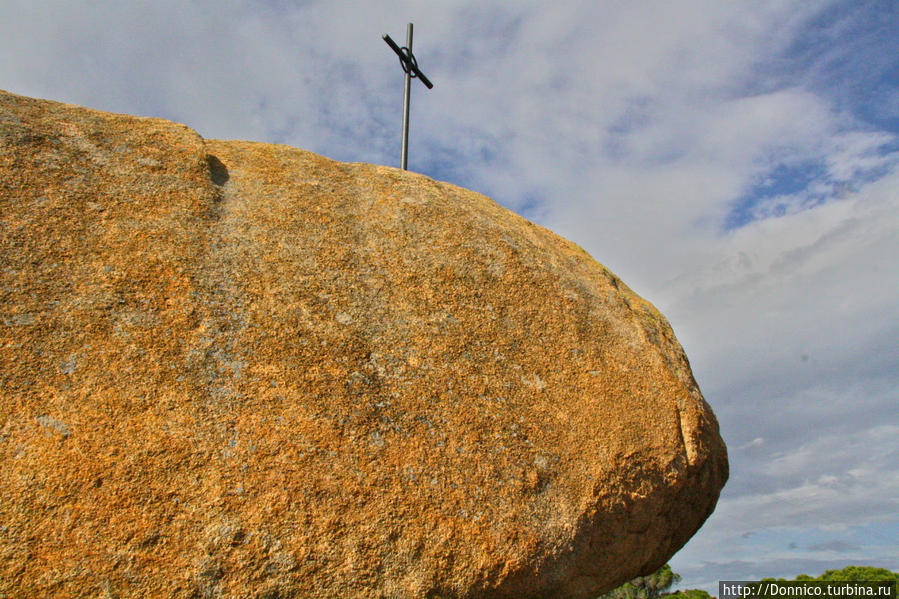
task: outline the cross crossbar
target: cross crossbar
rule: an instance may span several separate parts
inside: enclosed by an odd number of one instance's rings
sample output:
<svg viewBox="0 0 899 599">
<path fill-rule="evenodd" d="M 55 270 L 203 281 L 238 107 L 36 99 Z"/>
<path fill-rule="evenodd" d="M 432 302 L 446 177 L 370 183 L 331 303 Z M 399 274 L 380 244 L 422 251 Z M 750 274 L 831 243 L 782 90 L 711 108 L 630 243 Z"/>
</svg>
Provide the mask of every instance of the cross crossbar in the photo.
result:
<svg viewBox="0 0 899 599">
<path fill-rule="evenodd" d="M 432 89 L 433 85 L 430 81 L 418 68 L 414 55 L 406 48 L 400 48 L 392 39 L 388 34 L 384 34 L 383 39 L 393 50 L 399 57 L 404 67 L 404 71 L 411 69 L 413 76 L 419 78 L 428 89 Z"/>
</svg>

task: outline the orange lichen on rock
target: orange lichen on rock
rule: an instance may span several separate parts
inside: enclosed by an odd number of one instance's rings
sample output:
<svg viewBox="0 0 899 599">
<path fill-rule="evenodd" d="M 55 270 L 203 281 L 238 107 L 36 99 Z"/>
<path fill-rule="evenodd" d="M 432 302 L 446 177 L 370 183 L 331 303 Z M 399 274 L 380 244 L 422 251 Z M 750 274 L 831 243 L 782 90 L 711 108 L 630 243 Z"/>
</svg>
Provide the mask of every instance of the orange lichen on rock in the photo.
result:
<svg viewBox="0 0 899 599">
<path fill-rule="evenodd" d="M 727 457 L 714 416 L 694 383 L 686 357 L 663 316 L 578 247 L 473 192 L 393 168 L 336 162 L 289 146 L 205 140 L 182 124 L 100 112 L 0 93 L 0 596 L 23 597 L 515 597 L 590 597 L 664 563 L 711 514 L 727 475 Z"/>
</svg>

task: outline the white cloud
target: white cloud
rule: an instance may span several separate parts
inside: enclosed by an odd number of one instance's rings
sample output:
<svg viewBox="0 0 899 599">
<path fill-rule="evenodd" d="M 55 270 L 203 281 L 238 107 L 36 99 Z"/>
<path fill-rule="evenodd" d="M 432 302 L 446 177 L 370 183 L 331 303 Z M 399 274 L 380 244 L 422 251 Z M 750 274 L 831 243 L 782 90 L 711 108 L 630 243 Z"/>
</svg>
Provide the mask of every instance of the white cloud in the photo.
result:
<svg viewBox="0 0 899 599">
<path fill-rule="evenodd" d="M 763 437 L 755 437 L 750 441 L 736 448 L 738 450 L 746 450 L 752 448 L 760 447 L 764 445 L 765 441 Z"/>
<path fill-rule="evenodd" d="M 757 222 L 724 237 L 706 243 L 706 265 L 676 277 L 659 292 L 671 319 L 682 324 L 680 336 L 687 347 L 707 348 L 708 354 L 699 356 L 708 367 L 709 379 L 700 364 L 700 380 L 705 379 L 715 389 L 774 373 L 811 382 L 798 359 L 804 355 L 815 360 L 809 366 L 830 367 L 879 344 L 896 329 L 899 312 L 896 297 L 899 268 L 890 256 L 899 255 L 895 225 L 899 220 L 899 172 L 862 188 L 849 198 L 789 216 Z M 890 364 L 895 365 L 897 357 L 891 353 L 869 355 L 870 362 L 885 371 Z M 818 372 L 809 372 L 820 385 L 822 375 L 843 380 L 852 379 L 852 372 Z M 753 356 L 753 347 L 761 351 Z"/>
</svg>

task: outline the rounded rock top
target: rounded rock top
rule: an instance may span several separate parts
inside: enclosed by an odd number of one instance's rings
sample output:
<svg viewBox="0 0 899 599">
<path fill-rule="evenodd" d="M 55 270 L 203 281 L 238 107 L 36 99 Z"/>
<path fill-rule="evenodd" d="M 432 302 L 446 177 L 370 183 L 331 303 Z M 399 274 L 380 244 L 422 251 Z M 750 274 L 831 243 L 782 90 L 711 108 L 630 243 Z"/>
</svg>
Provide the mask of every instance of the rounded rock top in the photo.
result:
<svg viewBox="0 0 899 599">
<path fill-rule="evenodd" d="M 712 512 L 728 474 L 727 455 L 714 415 L 694 382 L 686 357 L 664 316 L 578 247 L 472 191 L 388 167 L 337 162 L 289 146 L 204 139 L 182 124 L 97 111 L 0 92 L 0 517 L 0 594 L 15 596 L 328 597 L 589 598 L 660 566 L 685 543 Z"/>
</svg>

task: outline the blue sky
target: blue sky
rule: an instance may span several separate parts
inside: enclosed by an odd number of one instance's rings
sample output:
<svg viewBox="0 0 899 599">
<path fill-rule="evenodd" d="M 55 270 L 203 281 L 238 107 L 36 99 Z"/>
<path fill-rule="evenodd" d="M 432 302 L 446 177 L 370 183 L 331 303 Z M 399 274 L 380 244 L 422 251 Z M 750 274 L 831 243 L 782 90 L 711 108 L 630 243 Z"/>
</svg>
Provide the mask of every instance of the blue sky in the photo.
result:
<svg viewBox="0 0 899 599">
<path fill-rule="evenodd" d="M 286 143 L 347 161 L 398 165 L 403 73 L 380 34 L 404 41 L 406 21 L 415 22 L 415 55 L 436 88 L 413 87 L 409 168 L 475 190 L 576 242 L 666 313 L 689 356 L 699 384 L 718 415 L 730 451 L 732 474 L 715 515 L 671 562 L 689 587 L 717 588 L 717 580 L 810 574 L 855 563 L 899 569 L 899 225 L 899 9 L 896 0 L 803 2 L 790 0 L 646 2 L 285 2 L 43 2 L 0 0 L 0 89 L 107 110 L 166 118 L 189 124 L 205 137 Z"/>
</svg>

